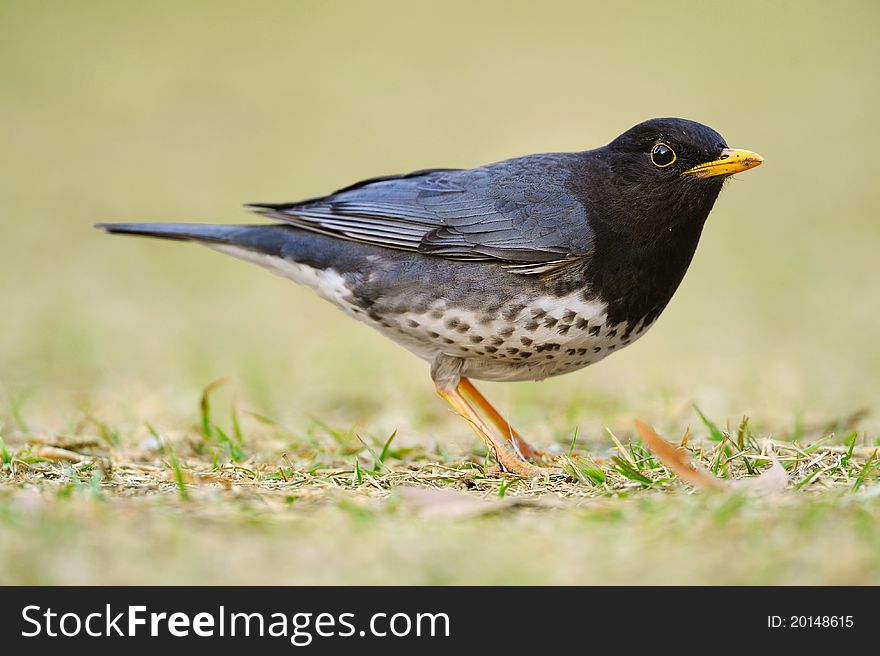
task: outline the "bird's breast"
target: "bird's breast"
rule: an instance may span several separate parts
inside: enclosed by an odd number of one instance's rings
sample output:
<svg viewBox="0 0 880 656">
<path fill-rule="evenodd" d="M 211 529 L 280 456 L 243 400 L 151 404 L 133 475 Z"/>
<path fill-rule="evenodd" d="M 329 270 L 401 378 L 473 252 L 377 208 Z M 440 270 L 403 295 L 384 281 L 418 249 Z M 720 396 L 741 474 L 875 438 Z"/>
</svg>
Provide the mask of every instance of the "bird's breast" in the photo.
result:
<svg viewBox="0 0 880 656">
<path fill-rule="evenodd" d="M 218 250 L 258 263 L 274 272 L 308 286 L 351 316 L 361 320 L 430 363 L 440 354 L 462 359 L 462 375 L 483 380 L 499 381 L 538 380 L 583 368 L 630 344 L 643 334 L 655 319 L 656 313 L 634 318 L 631 314 L 623 319 L 598 295 L 589 296 L 583 287 L 564 294 L 554 293 L 536 284 L 524 285 L 520 276 L 502 288 L 493 282 L 490 293 L 479 284 L 466 285 L 466 278 L 449 280 L 448 275 L 440 285 L 429 280 L 392 285 L 382 279 L 377 292 L 366 295 L 363 285 L 364 276 L 345 276 L 332 268 L 320 269 L 303 264 L 226 246 L 216 246 Z"/>
<path fill-rule="evenodd" d="M 520 295 L 502 301 L 486 302 L 485 307 L 477 309 L 457 304 L 450 299 L 439 298 L 415 308 L 405 310 L 406 303 L 399 304 L 400 312 L 373 313 L 368 319 L 378 330 L 426 360 L 431 361 L 440 354 L 463 359 L 463 375 L 477 379 L 499 381 L 536 380 L 573 371 L 594 363 L 637 339 L 650 324 L 640 321 L 633 324 L 609 322 L 606 304 L 599 299 L 585 300 L 580 291 L 563 296 L 541 295 L 536 296 Z"/>
</svg>

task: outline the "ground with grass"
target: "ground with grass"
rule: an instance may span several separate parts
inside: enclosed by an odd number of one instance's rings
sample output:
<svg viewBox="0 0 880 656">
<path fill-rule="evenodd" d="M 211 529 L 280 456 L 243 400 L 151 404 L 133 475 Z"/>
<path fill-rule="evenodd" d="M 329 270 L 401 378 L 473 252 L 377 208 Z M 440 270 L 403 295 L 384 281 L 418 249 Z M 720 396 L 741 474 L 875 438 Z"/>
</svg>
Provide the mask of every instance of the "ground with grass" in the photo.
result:
<svg viewBox="0 0 880 656">
<path fill-rule="evenodd" d="M 299 436 L 266 419 L 233 411 L 226 427 L 212 420 L 209 396 L 204 397 L 199 426 L 177 435 L 162 435 L 151 426 L 128 436 L 91 419 L 64 436 L 13 435 L 4 447 L 0 499 L 0 551 L 13 566 L 2 569 L 0 583 L 425 584 L 672 584 L 880 584 L 880 487 L 877 480 L 877 442 L 843 424 L 835 433 L 790 435 L 783 439 L 753 433 L 746 419 L 729 432 L 703 417 L 687 440 L 686 451 L 712 476 L 725 481 L 754 481 L 777 460 L 785 475 L 771 488 L 736 487 L 714 492 L 693 492 L 637 441 L 625 445 L 611 432 L 587 454 L 577 436 L 556 454 L 565 474 L 535 481 L 503 474 L 475 448 L 449 452 L 399 445 L 396 432 L 381 440 L 317 423 Z"/>
<path fill-rule="evenodd" d="M 156 2 L 4 0 L 0 7 L 0 453 L 0 583 L 880 583 L 880 501 L 875 452 L 880 434 L 879 195 L 878 80 L 880 4 L 867 2 L 778 1 L 625 3 L 535 2 L 358 3 L 329 0 L 242 2 Z M 716 127 L 732 146 L 759 151 L 766 163 L 725 185 L 685 280 L 658 323 L 639 342 L 580 372 L 538 383 L 486 384 L 482 390 L 529 440 L 561 457 L 569 475 L 532 482 L 498 474 L 466 425 L 435 395 L 424 363 L 291 282 L 193 245 L 107 237 L 91 228 L 94 222 L 121 220 L 247 222 L 244 201 L 284 202 L 324 193 L 364 178 L 437 166 L 468 167 L 528 153 L 591 149 L 651 116 L 682 116 Z M 674 445 L 683 442 L 711 477 L 755 480 L 779 461 L 786 489 L 749 485 L 696 491 L 646 449 L 634 420 L 643 419 Z"/>
</svg>

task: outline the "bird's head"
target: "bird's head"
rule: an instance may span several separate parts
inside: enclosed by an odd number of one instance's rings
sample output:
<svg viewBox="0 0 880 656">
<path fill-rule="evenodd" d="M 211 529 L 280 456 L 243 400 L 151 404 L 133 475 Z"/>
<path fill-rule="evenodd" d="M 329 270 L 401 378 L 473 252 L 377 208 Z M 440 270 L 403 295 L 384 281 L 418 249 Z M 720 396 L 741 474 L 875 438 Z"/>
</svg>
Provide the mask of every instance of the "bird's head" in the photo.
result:
<svg viewBox="0 0 880 656">
<path fill-rule="evenodd" d="M 607 165 L 611 168 L 617 219 L 629 222 L 629 228 L 646 236 L 657 235 L 660 230 L 674 232 L 687 227 L 701 228 L 725 180 L 732 175 L 755 167 L 763 163 L 763 157 L 751 151 L 729 148 L 723 137 L 714 130 L 697 122 L 676 118 L 658 118 L 646 121 L 624 132 L 605 148 Z"/>
</svg>

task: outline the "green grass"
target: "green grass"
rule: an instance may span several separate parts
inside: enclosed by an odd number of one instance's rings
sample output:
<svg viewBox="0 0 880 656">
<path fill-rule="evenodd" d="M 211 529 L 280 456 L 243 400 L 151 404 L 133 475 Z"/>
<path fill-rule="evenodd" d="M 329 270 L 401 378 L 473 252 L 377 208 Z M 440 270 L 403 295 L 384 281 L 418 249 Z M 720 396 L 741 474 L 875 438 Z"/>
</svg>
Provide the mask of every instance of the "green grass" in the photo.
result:
<svg viewBox="0 0 880 656">
<path fill-rule="evenodd" d="M 0 552 L 17 566 L 2 570 L 0 583 L 399 583 L 410 584 L 519 583 L 880 584 L 880 513 L 876 439 L 855 431 L 844 436 L 799 434 L 796 440 L 772 438 L 742 422 L 730 433 L 700 415 L 708 430 L 688 437 L 691 456 L 724 478 L 747 480 L 767 468 L 774 453 L 787 473 L 786 489 L 775 493 L 740 490 L 706 493 L 692 491 L 639 442 L 588 441 L 592 454 L 559 446 L 566 474 L 538 481 L 487 470 L 479 445 L 460 443 L 455 458 L 414 445 L 391 447 L 406 435 L 368 436 L 322 424 L 303 437 L 269 420 L 245 414 L 236 431 L 240 455 L 217 446 L 209 415 L 211 389 L 205 391 L 192 429 L 163 436 L 150 425 L 108 441 L 93 423 L 83 423 L 79 432 L 49 439 L 12 431 L 5 445 L 0 483 Z"/>
<path fill-rule="evenodd" d="M 880 133 L 876 129 L 879 5 L 869 2 L 648 3 L 449 1 L 440 13 L 433 3 L 267 2 L 152 2 L 6 0 L 0 4 L 0 229 L 0 553 L 2 582 L 491 582 L 878 583 L 877 499 L 880 371 L 879 230 Z M 525 153 L 583 149 L 604 143 L 639 120 L 664 114 L 694 118 L 717 128 L 733 146 L 757 150 L 767 162 L 725 186 L 687 276 L 657 325 L 633 346 L 579 373 L 535 383 L 485 386 L 486 393 L 537 446 L 555 445 L 569 476 L 544 482 L 495 476 L 485 451 L 433 393 L 427 366 L 308 292 L 254 267 L 189 245 L 107 237 L 90 228 L 98 220 L 247 221 L 242 202 L 293 200 L 333 190 L 365 177 L 435 166 L 471 166 Z M 694 493 L 634 439 L 637 416 L 675 443 L 692 427 L 688 448 L 712 475 L 729 480 L 759 476 L 775 452 L 788 478 L 788 490 L 776 496 Z M 462 493 L 432 509 L 401 491 L 406 486 Z"/>
</svg>

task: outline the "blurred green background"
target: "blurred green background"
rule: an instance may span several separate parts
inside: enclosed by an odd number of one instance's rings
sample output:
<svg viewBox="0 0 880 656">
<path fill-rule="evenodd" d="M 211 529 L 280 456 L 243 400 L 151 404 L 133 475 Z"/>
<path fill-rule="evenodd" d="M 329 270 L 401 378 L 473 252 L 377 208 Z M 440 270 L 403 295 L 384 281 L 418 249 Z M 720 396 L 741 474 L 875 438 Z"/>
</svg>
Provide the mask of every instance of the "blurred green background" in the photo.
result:
<svg viewBox="0 0 880 656">
<path fill-rule="evenodd" d="M 0 380 L 7 422 L 16 405 L 34 430 L 61 430 L 85 411 L 133 427 L 148 421 L 167 426 L 192 419 L 200 388 L 225 375 L 242 403 L 295 427 L 316 416 L 423 439 L 447 412 L 435 397 L 424 364 L 304 290 L 252 266 L 194 246 L 108 237 L 90 228 L 93 222 L 111 220 L 247 221 L 242 202 L 292 200 L 333 190 L 364 177 L 434 166 L 468 167 L 526 153 L 594 148 L 649 116 L 682 116 L 720 130 L 732 146 L 756 150 L 767 164 L 729 183 L 715 208 L 686 281 L 649 337 L 592 368 L 544 383 L 485 386 L 539 442 L 579 430 L 596 437 L 604 422 L 637 415 L 659 424 L 692 418 L 692 401 L 716 417 L 750 415 L 772 427 L 789 426 L 798 418 L 825 420 L 876 407 L 880 370 L 878 286 L 880 134 L 875 128 L 880 96 L 880 8 L 873 2 L 264 2 L 1 1 L 0 6 L 0 309 Z M 465 424 L 449 423 L 450 432 L 467 435 Z"/>
</svg>

